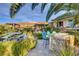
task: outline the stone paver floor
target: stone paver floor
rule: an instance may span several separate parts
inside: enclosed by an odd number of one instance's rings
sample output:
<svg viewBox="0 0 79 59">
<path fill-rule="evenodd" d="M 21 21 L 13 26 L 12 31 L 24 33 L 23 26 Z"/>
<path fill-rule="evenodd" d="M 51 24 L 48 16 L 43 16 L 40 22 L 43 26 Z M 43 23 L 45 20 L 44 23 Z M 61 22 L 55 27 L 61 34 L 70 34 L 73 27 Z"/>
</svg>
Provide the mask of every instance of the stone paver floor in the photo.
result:
<svg viewBox="0 0 79 59">
<path fill-rule="evenodd" d="M 38 41 L 36 48 L 32 49 L 29 53 L 28 56 L 52 56 L 53 55 L 51 51 L 49 50 L 48 45 L 45 47 L 44 46 L 44 42 L 43 44 L 44 40 L 38 40 L 37 43 Z"/>
</svg>

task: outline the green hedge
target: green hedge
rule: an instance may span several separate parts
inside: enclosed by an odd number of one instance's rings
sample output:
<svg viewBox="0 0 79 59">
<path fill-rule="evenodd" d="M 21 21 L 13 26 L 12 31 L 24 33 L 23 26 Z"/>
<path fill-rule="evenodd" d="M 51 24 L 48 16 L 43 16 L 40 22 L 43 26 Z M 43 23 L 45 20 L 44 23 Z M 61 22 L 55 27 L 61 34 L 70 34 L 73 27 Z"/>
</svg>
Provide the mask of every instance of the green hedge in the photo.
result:
<svg viewBox="0 0 79 59">
<path fill-rule="evenodd" d="M 38 39 L 42 39 L 42 34 L 43 33 L 39 32 L 36 34 Z"/>
</svg>

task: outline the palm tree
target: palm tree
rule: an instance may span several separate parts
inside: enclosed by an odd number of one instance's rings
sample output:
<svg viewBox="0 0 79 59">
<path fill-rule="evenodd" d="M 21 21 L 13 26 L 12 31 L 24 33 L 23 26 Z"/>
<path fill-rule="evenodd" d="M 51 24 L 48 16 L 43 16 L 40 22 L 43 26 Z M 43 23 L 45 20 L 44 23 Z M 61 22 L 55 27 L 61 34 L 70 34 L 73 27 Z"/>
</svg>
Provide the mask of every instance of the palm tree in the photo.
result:
<svg viewBox="0 0 79 59">
<path fill-rule="evenodd" d="M 46 17 L 46 21 L 48 21 L 51 15 L 60 9 L 63 5 L 63 3 L 56 3 L 58 4 L 51 3 L 51 4 Z M 10 14 L 11 18 L 13 18 L 21 8 L 25 5 L 27 4 L 19 3 L 13 3 L 12 5 L 11 3 Z M 41 14 L 43 12 L 47 4 L 48 3 L 42 3 L 41 6 Z M 39 5 L 39 3 L 32 3 L 32 9 L 33 11 L 35 7 Z"/>
<path fill-rule="evenodd" d="M 76 20 L 79 13 L 79 4 L 78 3 L 74 3 L 74 4 L 73 3 L 52 3 L 50 4 L 50 8 L 49 8 L 46 16 L 46 21 L 48 21 L 52 14 L 57 14 L 59 12 L 64 10 L 64 11 L 67 11 L 67 13 L 69 14 L 70 12 L 69 11 L 70 11 L 72 10 L 78 13 L 75 16 Z M 11 4 L 11 8 L 10 8 L 10 15 L 12 19 L 12 17 L 14 17 L 17 13 L 23 6 L 26 5 L 26 4 L 23 3 L 13 3 L 13 4 Z M 46 7 L 47 3 L 41 3 L 41 14 L 44 11 L 45 8 Z M 39 3 L 32 3 L 32 10 L 34 10 L 35 7 L 39 5 Z M 63 15 L 65 15 L 63 14 Z M 69 13 L 68 12 L 69 12 Z"/>
<path fill-rule="evenodd" d="M 59 20 L 68 18 L 69 17 L 73 17 L 75 22 L 75 24 L 77 24 L 79 20 L 78 21 L 79 13 L 79 4 L 75 3 L 77 4 L 70 3 L 72 4 L 65 4 L 67 5 L 64 4 L 63 8 L 59 10 L 63 10 L 67 11 L 65 14 L 61 15 L 54 20 Z M 64 8 L 66 9 L 63 9 Z"/>
</svg>

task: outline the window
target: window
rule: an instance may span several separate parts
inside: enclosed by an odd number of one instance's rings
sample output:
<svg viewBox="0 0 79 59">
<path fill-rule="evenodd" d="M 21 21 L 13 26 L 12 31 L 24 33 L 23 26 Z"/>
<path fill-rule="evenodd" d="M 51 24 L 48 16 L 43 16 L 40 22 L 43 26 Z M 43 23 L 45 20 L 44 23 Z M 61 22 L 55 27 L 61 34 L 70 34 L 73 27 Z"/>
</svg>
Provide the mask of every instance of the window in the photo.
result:
<svg viewBox="0 0 79 59">
<path fill-rule="evenodd" d="M 63 21 L 60 21 L 58 25 L 59 27 L 63 26 Z"/>
</svg>

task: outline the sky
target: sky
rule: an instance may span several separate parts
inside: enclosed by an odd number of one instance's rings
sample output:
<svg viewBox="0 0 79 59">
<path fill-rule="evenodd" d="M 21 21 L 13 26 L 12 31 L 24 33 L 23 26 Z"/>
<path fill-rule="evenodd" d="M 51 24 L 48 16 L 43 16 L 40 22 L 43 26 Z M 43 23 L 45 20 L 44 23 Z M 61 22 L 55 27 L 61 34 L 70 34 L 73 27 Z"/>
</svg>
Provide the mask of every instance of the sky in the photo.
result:
<svg viewBox="0 0 79 59">
<path fill-rule="evenodd" d="M 50 6 L 50 4 L 46 4 L 48 5 L 46 6 L 44 12 L 42 14 L 40 10 L 41 10 L 41 4 L 39 4 L 33 11 L 31 8 L 31 3 L 29 4 L 27 4 L 21 8 L 19 12 L 17 13 L 15 18 L 11 19 L 13 18 L 10 18 L 10 8 L 11 4 L 9 3 L 0 3 L 0 23 L 10 23 L 23 22 L 45 22 L 46 20 L 46 15 L 48 10 Z M 49 21 L 49 22 L 53 19 L 59 16 L 65 12 L 62 11 L 60 12 L 56 15 L 52 15 Z"/>
</svg>

